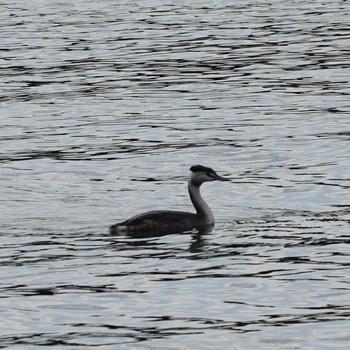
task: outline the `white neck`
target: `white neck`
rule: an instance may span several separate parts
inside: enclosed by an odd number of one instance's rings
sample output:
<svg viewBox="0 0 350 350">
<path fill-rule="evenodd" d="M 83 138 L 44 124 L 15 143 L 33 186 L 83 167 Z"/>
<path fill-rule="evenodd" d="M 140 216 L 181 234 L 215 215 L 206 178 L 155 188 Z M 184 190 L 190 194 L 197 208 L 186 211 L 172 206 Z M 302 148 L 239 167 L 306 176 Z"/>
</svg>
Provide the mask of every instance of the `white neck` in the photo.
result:
<svg viewBox="0 0 350 350">
<path fill-rule="evenodd" d="M 197 212 L 197 213 L 203 220 L 206 224 L 214 224 L 214 216 L 211 210 L 200 194 L 200 186 L 196 186 L 189 182 L 188 185 L 188 189 L 190 196 L 192 202 Z"/>
</svg>

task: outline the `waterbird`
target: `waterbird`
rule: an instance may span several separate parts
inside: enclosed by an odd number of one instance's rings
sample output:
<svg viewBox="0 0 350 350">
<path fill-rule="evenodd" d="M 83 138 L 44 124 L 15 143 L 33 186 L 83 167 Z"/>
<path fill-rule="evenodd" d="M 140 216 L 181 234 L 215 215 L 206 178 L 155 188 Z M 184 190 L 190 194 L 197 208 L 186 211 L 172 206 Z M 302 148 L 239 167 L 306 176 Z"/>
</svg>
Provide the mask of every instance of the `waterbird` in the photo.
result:
<svg viewBox="0 0 350 350">
<path fill-rule="evenodd" d="M 188 190 L 190 198 L 195 209 L 196 213 L 180 211 L 164 210 L 153 210 L 134 216 L 127 220 L 110 226 L 110 233 L 113 234 L 153 232 L 162 232 L 166 233 L 176 231 L 184 231 L 191 230 L 195 228 L 201 228 L 205 226 L 214 225 L 215 222 L 213 213 L 202 197 L 200 191 L 200 187 L 204 182 L 217 181 L 230 181 L 230 179 L 219 175 L 211 168 L 200 165 L 195 165 L 190 168 L 190 174 L 188 178 Z"/>
</svg>

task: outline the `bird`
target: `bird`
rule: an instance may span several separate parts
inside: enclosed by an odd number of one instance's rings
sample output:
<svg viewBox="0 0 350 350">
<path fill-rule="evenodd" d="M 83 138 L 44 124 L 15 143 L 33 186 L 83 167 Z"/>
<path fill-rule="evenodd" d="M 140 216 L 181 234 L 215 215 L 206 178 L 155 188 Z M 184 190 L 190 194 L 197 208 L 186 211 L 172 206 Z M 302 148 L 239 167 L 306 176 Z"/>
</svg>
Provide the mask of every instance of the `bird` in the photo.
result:
<svg viewBox="0 0 350 350">
<path fill-rule="evenodd" d="M 214 225 L 215 221 L 212 211 L 202 197 L 200 191 L 200 187 L 204 182 L 219 181 L 230 181 L 231 179 L 217 174 L 212 168 L 201 165 L 195 165 L 190 167 L 190 173 L 188 179 L 188 190 L 190 198 L 195 209 L 196 213 L 168 210 L 153 210 L 134 216 L 127 220 L 110 226 L 110 234 L 126 234 L 153 232 L 165 233 L 174 232 L 183 232 L 189 230 L 201 228 L 207 226 Z"/>
</svg>

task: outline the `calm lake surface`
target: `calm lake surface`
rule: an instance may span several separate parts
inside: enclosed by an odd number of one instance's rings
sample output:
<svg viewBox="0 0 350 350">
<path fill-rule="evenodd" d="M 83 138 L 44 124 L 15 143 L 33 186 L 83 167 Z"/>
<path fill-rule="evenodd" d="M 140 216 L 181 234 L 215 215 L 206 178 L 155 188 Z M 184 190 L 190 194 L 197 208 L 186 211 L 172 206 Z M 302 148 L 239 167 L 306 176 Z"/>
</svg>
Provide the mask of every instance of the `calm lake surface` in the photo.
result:
<svg viewBox="0 0 350 350">
<path fill-rule="evenodd" d="M 65 1 L 7 1 L 1 1 L 0 22 L 1 66 L 0 127 L 0 238 L 0 348 L 33 350 L 42 349 L 348 349 L 350 345 L 350 172 L 349 3 L 345 1 L 224 1 Z M 185 187 L 189 168 L 193 164 L 203 164 L 234 180 L 230 183 L 205 183 L 202 192 L 216 216 L 216 227 L 210 232 L 191 232 L 144 238 L 109 235 L 108 226 L 149 209 L 193 210 Z"/>
</svg>

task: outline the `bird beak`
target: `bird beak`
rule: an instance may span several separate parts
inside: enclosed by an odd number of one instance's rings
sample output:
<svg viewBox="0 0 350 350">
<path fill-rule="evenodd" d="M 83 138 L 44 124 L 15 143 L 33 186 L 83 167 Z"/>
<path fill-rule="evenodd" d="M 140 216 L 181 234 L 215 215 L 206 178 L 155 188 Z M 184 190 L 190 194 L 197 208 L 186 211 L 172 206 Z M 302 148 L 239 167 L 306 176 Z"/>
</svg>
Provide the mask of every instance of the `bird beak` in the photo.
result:
<svg viewBox="0 0 350 350">
<path fill-rule="evenodd" d="M 211 174 L 211 176 L 214 180 L 223 181 L 231 181 L 231 179 L 226 177 L 223 177 L 217 174 Z"/>
</svg>

